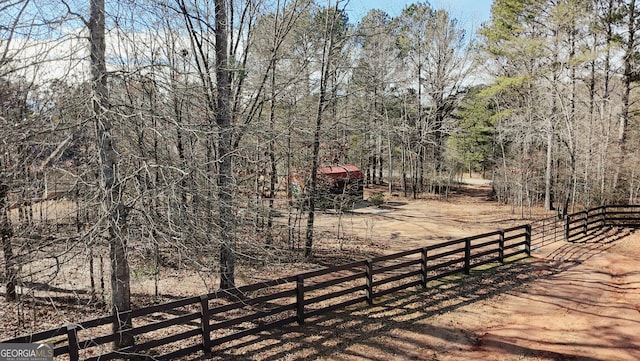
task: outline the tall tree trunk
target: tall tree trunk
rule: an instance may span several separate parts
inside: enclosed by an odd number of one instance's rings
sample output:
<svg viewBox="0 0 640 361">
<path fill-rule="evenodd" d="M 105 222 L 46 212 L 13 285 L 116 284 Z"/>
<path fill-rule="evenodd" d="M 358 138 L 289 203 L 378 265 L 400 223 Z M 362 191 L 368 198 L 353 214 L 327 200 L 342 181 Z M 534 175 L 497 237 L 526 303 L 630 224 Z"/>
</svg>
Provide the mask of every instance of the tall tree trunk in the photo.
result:
<svg viewBox="0 0 640 361">
<path fill-rule="evenodd" d="M 309 209 L 307 223 L 305 245 L 305 257 L 310 257 L 312 253 L 314 228 L 315 206 L 317 195 L 317 173 L 319 165 L 320 135 L 324 111 L 328 104 L 327 97 L 327 87 L 329 79 L 330 65 L 334 43 L 334 37 L 333 33 L 336 20 L 335 13 L 330 21 L 328 15 L 325 21 L 325 39 L 322 55 L 320 88 L 316 112 L 316 119 L 312 155 L 312 160 L 311 177 L 309 189 Z M 337 11 L 337 2 L 336 4 L 336 13 Z"/>
<path fill-rule="evenodd" d="M 420 63 L 417 68 L 418 86 L 417 98 L 418 108 L 417 120 L 419 125 L 418 134 L 419 142 L 418 140 L 417 163 L 414 172 L 413 198 L 417 200 L 417 194 L 423 192 L 424 178 L 425 149 L 424 128 L 423 121 L 422 90 L 423 86 L 422 67 L 422 63 Z M 420 50 L 419 47 L 418 59 L 421 59 Z"/>
<path fill-rule="evenodd" d="M 553 125 L 549 130 L 547 135 L 545 173 L 545 183 L 544 206 L 545 210 L 553 210 L 552 189 L 552 176 L 553 154 L 553 137 L 554 139 Z"/>
<path fill-rule="evenodd" d="M 604 21 L 604 25 L 606 29 L 604 67 L 603 72 L 604 79 L 602 100 L 601 101 L 607 109 L 605 114 L 602 115 L 602 119 L 606 121 L 605 129 L 611 122 L 611 107 L 610 103 L 611 99 L 612 60 L 612 49 L 614 42 L 614 24 L 613 20 L 614 14 L 615 0 L 609 0 L 606 11 L 606 15 Z M 600 190 L 600 196 L 601 204 L 605 204 L 610 196 L 610 192 L 606 193 L 605 189 L 610 165 L 608 164 L 609 146 L 609 139 L 605 138 L 605 143 L 601 149 L 600 157 L 599 161 L 601 165 Z"/>
<path fill-rule="evenodd" d="M 268 151 L 269 155 L 270 170 L 269 193 L 267 225 L 267 244 L 271 243 L 273 236 L 273 221 L 275 210 L 274 200 L 276 195 L 277 179 L 277 165 L 275 153 L 275 141 L 272 136 L 269 142 L 269 147 Z M 271 129 L 275 129 L 275 122 L 274 118 L 275 108 L 275 91 L 272 91 L 272 97 L 270 113 L 270 121 Z M 271 84 L 274 85 L 275 81 Z"/>
<path fill-rule="evenodd" d="M 105 54 L 105 5 L 104 0 L 91 0 L 89 29 L 91 50 L 90 54 L 93 95 L 93 113 L 96 130 L 96 141 L 99 154 L 102 192 L 102 207 L 107 216 L 107 234 L 109 242 L 111 267 L 112 312 L 116 315 L 130 310 L 130 279 L 128 263 L 126 255 L 126 240 L 122 231 L 122 227 L 126 222 L 126 215 L 121 196 L 121 188 L 117 176 L 117 167 L 118 163 L 115 140 L 112 133 L 112 125 L 108 114 L 109 104 L 109 96 L 107 88 L 107 76 Z M 120 332 L 121 337 L 114 339 L 114 347 L 119 348 L 133 345 L 134 341 L 133 336 Z M 130 316 L 126 316 L 114 322 L 113 329 L 114 333 L 132 328 Z"/>
<path fill-rule="evenodd" d="M 218 175 L 218 188 L 219 210 L 218 226 L 220 230 L 221 245 L 220 250 L 220 289 L 235 289 L 235 223 L 232 203 L 235 191 L 232 169 L 232 156 L 233 152 L 232 135 L 232 127 L 229 110 L 231 90 L 228 65 L 227 16 L 226 0 L 215 0 L 216 42 L 215 46 L 216 60 L 216 82 L 217 86 L 216 103 L 216 122 L 219 128 L 218 143 L 219 164 Z"/>
<path fill-rule="evenodd" d="M 554 183 L 552 175 L 553 171 L 553 163 L 554 153 L 553 155 L 554 140 L 557 120 L 555 118 L 558 112 L 557 99 L 560 95 L 557 90 L 559 79 L 559 68 L 558 70 L 555 65 L 552 69 L 553 73 L 552 82 L 552 104 L 548 118 L 546 146 L 545 183 L 544 205 L 545 211 L 553 210 Z M 553 51 L 553 64 L 557 64 L 558 64 L 559 52 L 559 47 L 558 30 L 553 30 L 553 42 L 554 46 Z"/>
<path fill-rule="evenodd" d="M 393 160 L 392 135 L 390 122 L 388 113 L 385 107 L 385 114 L 384 114 L 386 122 L 387 138 L 387 167 L 388 175 L 387 173 L 388 181 L 388 191 L 390 197 L 393 191 L 393 175 L 394 177 L 393 170 L 394 164 Z"/>
<path fill-rule="evenodd" d="M 8 216 L 6 199 L 7 197 L 8 186 L 4 184 L 0 184 L 0 238 L 2 242 L 2 246 L 5 264 L 5 271 L 6 289 L 5 298 L 8 302 L 16 300 L 16 290 L 15 290 L 17 274 L 14 265 L 13 247 L 11 241 L 13 234 L 12 227 Z"/>
<path fill-rule="evenodd" d="M 270 166 L 269 202 L 267 225 L 267 244 L 272 243 L 273 233 L 273 221 L 275 209 L 274 199 L 276 195 L 277 179 L 277 167 L 275 151 L 275 135 L 271 134 L 269 137 L 269 148 L 268 150 Z M 269 116 L 269 126 L 272 131 L 276 130 L 275 123 L 276 101 L 276 80 L 277 58 L 274 49 L 271 56 L 271 64 L 272 62 L 270 85 L 271 90 Z M 277 44 L 273 44 L 273 49 L 276 48 Z M 273 25 L 277 27 L 277 22 Z M 277 33 L 277 29 L 273 33 Z"/>
<path fill-rule="evenodd" d="M 593 144 L 593 138 L 594 130 L 595 106 L 596 84 L 596 62 L 595 59 L 589 62 L 590 74 L 588 83 L 589 93 L 588 121 L 587 140 L 587 144 Z M 585 206 L 589 208 L 591 204 L 592 198 L 591 173 L 592 175 L 591 169 L 596 167 L 596 163 L 592 165 L 594 151 L 593 147 L 589 147 L 586 151 L 586 157 L 583 178 L 583 183 L 584 187 L 582 193 L 586 200 Z M 598 36 L 593 34 L 594 42 L 595 44 Z"/>
<path fill-rule="evenodd" d="M 628 5 L 627 40 L 625 49 L 622 100 L 622 108 L 619 118 L 617 140 L 618 150 L 618 156 L 614 181 L 614 187 L 615 197 L 619 199 L 624 190 L 624 179 L 626 171 L 625 166 L 626 149 L 627 127 L 629 121 L 631 84 L 635 73 L 634 69 L 636 44 L 635 36 L 637 16 L 635 0 L 630 0 Z"/>
</svg>

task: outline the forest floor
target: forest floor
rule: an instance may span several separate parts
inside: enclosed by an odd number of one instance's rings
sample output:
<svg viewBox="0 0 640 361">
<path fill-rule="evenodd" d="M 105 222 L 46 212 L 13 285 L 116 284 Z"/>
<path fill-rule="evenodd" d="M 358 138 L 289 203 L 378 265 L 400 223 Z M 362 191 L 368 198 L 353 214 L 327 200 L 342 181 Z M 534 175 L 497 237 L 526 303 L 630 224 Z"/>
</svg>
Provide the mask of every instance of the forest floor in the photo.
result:
<svg viewBox="0 0 640 361">
<path fill-rule="evenodd" d="M 640 233 L 631 233 L 599 243 L 573 243 L 557 242 L 533 248 L 532 257 L 463 278 L 459 282 L 425 290 L 409 291 L 376 300 L 374 306 L 363 305 L 307 320 L 307 324 L 261 334 L 242 344 L 216 350 L 213 360 L 489 360 L 640 360 Z M 259 270 L 239 270 L 238 283 L 251 283 L 261 276 L 293 275 L 307 269 L 404 250 L 526 223 L 522 216 L 541 218 L 545 214 L 540 210 L 526 210 L 526 214 L 488 199 L 490 188 L 477 180 L 448 196 L 415 200 L 398 195 L 388 198 L 382 207 L 363 207 L 342 215 L 329 213 L 318 215 L 314 258 L 310 261 L 301 260 L 265 265 Z M 18 323 L 40 330 L 101 315 L 105 311 L 89 314 L 88 308 L 46 306 L 63 297 L 86 301 L 86 264 L 65 270 L 63 280 L 36 301 L 17 306 L 0 300 L 0 339 L 13 337 Z M 178 270 L 166 269 L 160 274 L 159 288 L 163 301 L 205 293 L 202 275 L 188 276 Z M 153 291 L 153 278 L 139 271 L 132 280 L 133 302 L 140 306 L 150 302 Z"/>
</svg>

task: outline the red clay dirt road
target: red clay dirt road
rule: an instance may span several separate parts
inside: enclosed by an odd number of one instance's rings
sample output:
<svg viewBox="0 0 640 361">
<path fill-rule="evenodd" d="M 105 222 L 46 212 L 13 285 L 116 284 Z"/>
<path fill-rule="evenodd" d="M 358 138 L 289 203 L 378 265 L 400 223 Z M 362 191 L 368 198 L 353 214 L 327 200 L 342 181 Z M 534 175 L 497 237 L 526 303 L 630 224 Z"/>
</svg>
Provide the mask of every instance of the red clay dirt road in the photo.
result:
<svg viewBox="0 0 640 361">
<path fill-rule="evenodd" d="M 388 361 L 399 360 L 504 360 L 508 361 L 571 360 L 603 361 L 616 360 L 640 360 L 640 231 L 621 237 L 608 237 L 604 242 L 576 243 L 557 242 L 533 250 L 532 257 L 485 272 L 477 272 L 456 282 L 422 290 L 411 290 L 376 299 L 373 306 L 363 305 L 307 320 L 307 325 L 288 327 L 245 338 L 238 343 L 226 344 L 215 350 L 212 360 L 334 360 L 341 361 L 364 360 Z M 344 242 L 346 247 L 378 250 L 387 253 L 420 247 L 426 241 L 434 243 L 453 238 L 459 238 L 526 222 L 513 217 L 509 210 L 486 200 L 487 188 L 470 188 L 475 194 L 461 196 L 453 201 L 395 199 L 387 213 L 364 213 L 343 216 L 342 232 L 357 234 L 365 243 L 351 245 L 348 237 Z M 166 273 L 161 279 L 163 292 L 170 290 L 175 297 L 199 294 L 202 280 Z M 46 311 L 47 324 L 37 324 L 40 329 L 79 319 L 80 315 Z M 325 234 L 336 235 L 336 215 L 318 215 L 318 224 Z M 0 302 L 0 335 L 3 323 L 10 324 L 16 310 Z M 134 281 L 132 287 L 139 294 L 150 288 L 150 278 Z M 86 278 L 69 273 L 68 282 L 77 282 Z M 326 242 L 335 242 L 334 236 L 322 236 Z M 79 287 L 72 284 L 58 287 Z"/>
<path fill-rule="evenodd" d="M 458 282 L 424 290 L 414 290 L 375 300 L 375 305 L 338 311 L 326 316 L 309 319 L 305 326 L 287 328 L 286 332 L 268 332 L 240 344 L 217 350 L 217 360 L 377 360 L 381 361 L 402 360 L 503 360 L 507 361 L 574 360 L 599 361 L 640 360 L 640 232 L 623 231 L 596 242 L 586 243 L 557 242 L 533 249 L 532 257 L 505 265 L 491 271 L 477 273 Z M 516 220 L 506 218 L 501 207 L 486 202 L 476 195 L 460 199 L 456 204 L 437 201 L 410 202 L 391 213 L 355 218 L 346 222 L 345 230 L 369 237 L 389 253 L 420 246 L 428 234 L 433 243 L 454 237 L 462 237 L 511 225 Z M 326 217 L 320 216 L 318 224 L 332 224 Z M 480 194 L 487 190 L 479 186 Z"/>
<path fill-rule="evenodd" d="M 477 348 L 465 359 L 496 360 L 517 360 L 529 355 L 535 360 L 640 360 L 640 263 L 637 257 L 639 248 L 640 237 L 636 233 L 617 244 L 554 244 L 539 250 L 535 256 L 554 271 L 522 288 L 510 291 L 493 299 L 481 302 L 482 307 L 473 307 L 469 310 L 464 310 L 466 318 L 479 320 L 479 325 L 468 325 L 478 336 Z M 491 312 L 495 315 L 474 314 L 473 308 Z"/>
<path fill-rule="evenodd" d="M 560 242 L 533 250 L 533 257 L 464 279 L 459 283 L 439 288 L 409 292 L 376 301 L 373 307 L 364 306 L 309 320 L 307 324 L 282 333 L 265 333 L 247 342 L 218 351 L 217 360 L 433 360 L 445 361 L 456 360 L 585 360 L 589 361 L 640 360 L 640 260 L 640 232 L 606 243 L 575 244 Z"/>
</svg>

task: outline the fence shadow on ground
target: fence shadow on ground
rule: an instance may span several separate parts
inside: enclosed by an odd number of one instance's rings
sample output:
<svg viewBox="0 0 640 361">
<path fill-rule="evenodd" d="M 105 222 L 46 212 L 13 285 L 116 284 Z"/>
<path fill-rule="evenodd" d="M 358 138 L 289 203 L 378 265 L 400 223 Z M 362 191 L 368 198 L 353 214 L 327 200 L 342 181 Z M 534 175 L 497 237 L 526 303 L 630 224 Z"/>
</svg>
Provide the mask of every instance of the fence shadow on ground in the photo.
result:
<svg viewBox="0 0 640 361">
<path fill-rule="evenodd" d="M 531 258 L 523 259 L 481 271 L 472 271 L 470 276 L 434 285 L 425 290 L 419 288 L 394 294 L 376 301 L 372 307 L 361 306 L 338 310 L 327 314 L 309 319 L 306 325 L 264 332 L 213 350 L 215 360 L 302 360 L 342 355 L 346 357 L 361 357 L 374 360 L 387 360 L 394 355 L 403 355 L 410 358 L 412 352 L 417 352 L 418 357 L 427 357 L 434 344 L 417 341 L 412 335 L 420 334 L 420 340 L 426 336 L 444 348 L 478 347 L 482 341 L 474 334 L 452 327 L 435 326 L 425 321 L 436 315 L 448 313 L 477 302 L 518 290 L 535 281 L 546 280 L 571 270 L 595 256 L 605 252 L 614 246 L 615 242 L 633 233 L 633 229 L 614 227 L 605 227 L 585 236 L 576 242 L 563 242 L 558 245 L 558 240 L 548 243 L 557 245 L 544 259 Z M 535 355 L 555 359 L 579 359 L 589 361 L 603 361 L 596 358 L 524 347 L 505 340 L 487 340 L 484 345 L 518 356 Z M 381 339 L 393 340 L 381 343 Z M 206 357 L 196 357 L 198 361 Z M 588 300 L 577 301 L 588 303 Z"/>
<path fill-rule="evenodd" d="M 628 211 L 618 206 L 608 206 L 584 211 L 547 225 L 528 224 L 388 255 L 245 286 L 236 291 L 244 297 L 230 301 L 216 292 L 73 324 L 14 339 L 13 342 L 30 342 L 62 336 L 60 344 L 55 349 L 56 355 L 68 355 L 72 361 L 94 354 L 87 360 L 112 359 L 136 353 L 142 357 L 169 351 L 158 358 L 165 359 L 187 356 L 191 359 L 206 359 L 199 355 L 203 350 L 219 360 L 282 359 L 303 360 L 365 349 L 382 361 L 419 347 L 428 352 L 431 342 L 412 342 L 410 335 L 427 335 L 437 342 L 446 343 L 447 347 L 476 347 L 480 342 L 473 333 L 457 329 L 454 325 L 436 326 L 427 321 L 430 317 L 454 311 L 492 297 L 515 292 L 522 295 L 533 281 L 543 280 L 568 271 L 590 258 L 609 249 L 615 239 L 622 238 L 632 231 L 621 231 L 626 227 L 637 227 L 640 223 L 637 210 Z M 142 323 L 124 332 L 143 336 L 142 343 L 125 349 L 100 355 L 90 348 L 106 345 L 120 334 L 112 333 L 96 337 L 93 329 L 117 322 L 122 318 L 143 318 L 159 312 L 178 316 L 151 323 Z M 528 350 L 503 342 L 505 352 L 536 352 L 540 350 Z M 541 257 L 528 258 L 532 249 L 541 253 Z M 389 343 L 378 342 L 380 337 L 394 339 Z M 536 249 L 538 243 L 554 246 Z M 163 347 L 171 343 L 173 349 Z M 572 242 L 558 243 L 562 239 Z"/>
<path fill-rule="evenodd" d="M 452 347 L 473 346 L 479 342 L 472 333 L 466 333 L 466 339 L 460 339 L 461 330 L 430 325 L 426 320 L 436 315 L 455 311 L 459 308 L 509 292 L 541 279 L 548 278 L 578 265 L 561 261 L 546 262 L 533 259 L 525 259 L 499 266 L 489 270 L 472 272 L 470 276 L 432 286 L 425 290 L 419 289 L 398 293 L 375 302 L 373 306 L 362 306 L 339 310 L 309 320 L 306 325 L 266 332 L 214 349 L 215 360 L 303 360 L 329 356 L 335 354 L 347 354 L 378 360 L 374 355 L 388 355 L 379 360 L 387 360 L 394 355 L 406 355 L 409 351 L 400 345 L 409 345 L 416 350 L 429 350 L 434 346 L 427 344 L 420 345 L 409 335 L 414 334 L 427 335 Z M 519 354 L 537 353 L 541 351 L 504 344 L 505 350 L 513 350 Z M 368 355 L 360 355 L 348 348 L 355 345 L 356 349 L 369 350 Z M 380 342 L 380 337 L 395 339 L 389 344 Z M 193 359 L 203 360 L 207 358 L 197 357 Z M 573 356 L 564 354 L 565 359 Z M 597 359 L 581 358 L 588 361 Z"/>
</svg>

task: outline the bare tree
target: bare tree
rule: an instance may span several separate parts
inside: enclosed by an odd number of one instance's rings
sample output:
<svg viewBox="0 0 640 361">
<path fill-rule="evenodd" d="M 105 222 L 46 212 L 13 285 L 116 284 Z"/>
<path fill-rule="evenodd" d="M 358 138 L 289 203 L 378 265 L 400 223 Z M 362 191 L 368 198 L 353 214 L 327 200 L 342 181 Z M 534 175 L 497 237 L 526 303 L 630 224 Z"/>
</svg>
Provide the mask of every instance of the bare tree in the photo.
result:
<svg viewBox="0 0 640 361">
<path fill-rule="evenodd" d="M 311 162 L 309 192 L 310 198 L 309 198 L 305 245 L 305 256 L 310 257 L 312 253 L 313 245 L 314 222 L 318 189 L 318 179 L 317 175 L 319 167 L 320 145 L 324 114 L 330 102 L 328 95 L 331 73 L 332 64 L 335 60 L 336 46 L 339 37 L 338 30 L 340 29 L 342 12 L 339 7 L 340 1 L 336 0 L 332 8 L 327 8 L 324 19 L 324 23 L 322 48 L 320 59 L 320 73 L 319 86 L 315 117 L 315 125 L 313 133 L 312 157 Z"/>
<path fill-rule="evenodd" d="M 625 160 L 628 150 L 627 140 L 629 131 L 628 127 L 632 114 L 631 105 L 636 102 L 631 98 L 631 93 L 634 87 L 633 83 L 640 80 L 639 73 L 639 64 L 637 64 L 638 55 L 640 24 L 640 10 L 635 0 L 629 0 L 621 3 L 620 10 L 622 17 L 622 25 L 627 28 L 622 30 L 620 36 L 623 41 L 622 45 L 624 53 L 623 58 L 623 64 L 622 79 L 623 87 L 621 96 L 622 106 L 619 116 L 617 138 L 618 155 L 617 168 L 614 178 L 613 187 L 616 192 L 616 197 L 624 199 L 622 194 L 628 189 L 630 179 L 620 179 L 621 177 L 626 178 L 629 176 L 625 170 Z"/>
<path fill-rule="evenodd" d="M 114 341 L 114 347 L 119 348 L 132 345 L 134 341 L 133 336 L 120 332 L 132 327 L 131 319 L 127 312 L 131 307 L 130 279 L 125 236 L 122 228 L 126 226 L 127 214 L 122 199 L 122 190 L 118 178 L 118 158 L 109 111 L 109 95 L 107 85 L 107 73 L 105 55 L 106 44 L 105 35 L 105 5 L 104 0 L 91 0 L 90 7 L 89 31 L 91 68 L 93 97 L 93 113 L 96 130 L 96 147 L 99 153 L 102 196 L 102 210 L 106 225 L 106 232 L 109 244 L 111 265 L 111 291 L 112 313 L 117 314 L 124 313 L 125 318 L 114 321 L 113 328 L 114 333 L 118 332 L 121 336 Z"/>
<path fill-rule="evenodd" d="M 426 160 L 433 164 L 429 176 L 432 191 L 440 190 L 445 179 L 444 148 L 446 137 L 451 131 L 450 115 L 457 105 L 458 99 L 457 95 L 468 85 L 465 83 L 472 68 L 470 52 L 471 42 L 467 40 L 456 19 L 443 10 L 435 10 L 425 3 L 408 5 L 396 20 L 397 26 L 396 32 L 398 46 L 408 75 L 404 85 L 415 92 L 415 144 L 415 162 L 413 166 L 415 170 L 412 177 L 412 186 L 414 198 L 421 192 L 425 182 Z"/>
<path fill-rule="evenodd" d="M 13 247 L 11 241 L 13 234 L 7 208 L 7 196 L 8 186 L 3 183 L 0 186 L 0 238 L 2 242 L 2 247 L 4 256 L 5 288 L 5 299 L 8 301 L 12 301 L 16 299 L 15 283 L 17 277 L 14 262 Z"/>
<path fill-rule="evenodd" d="M 5 297 L 6 301 L 13 301 L 17 298 L 15 289 L 17 277 L 12 241 L 13 231 L 9 215 L 8 192 L 9 191 L 10 167 L 9 151 L 5 140 L 0 147 L 0 187 L 0 239 L 2 242 L 2 248 L 4 256 L 4 277 L 6 290 Z M 2 104 L 3 111 L 0 115 L 0 124 L 7 126 L 12 119 L 7 119 L 9 114 L 15 106 L 12 101 L 11 92 L 6 91 L 11 88 L 9 83 L 4 81 L 6 76 L 12 72 L 11 55 L 10 51 L 14 35 L 20 23 L 20 19 L 22 14 L 28 5 L 28 1 L 24 1 L 13 4 L 8 4 L 0 11 L 7 12 L 12 11 L 17 13 L 14 19 L 9 18 L 10 23 L 0 27 L 2 30 L 2 40 L 0 40 L 0 78 L 5 84 L 2 85 L 5 90 L 1 96 L 0 100 Z M 8 140 L 10 135 L 3 132 L 5 135 Z"/>
<path fill-rule="evenodd" d="M 230 82 L 227 39 L 228 35 L 228 26 L 226 0 L 215 0 L 215 11 L 216 41 L 215 45 L 216 65 L 216 83 L 217 87 L 216 108 L 216 121 L 219 128 L 218 151 L 220 155 L 218 182 L 218 195 L 220 203 L 219 225 L 221 230 L 220 270 L 220 289 L 235 289 L 235 223 L 233 206 L 232 202 L 235 194 L 235 187 L 232 168 L 233 159 L 232 130 L 230 110 L 231 86 Z"/>
<path fill-rule="evenodd" d="M 388 107 L 393 94 L 392 85 L 397 76 L 396 67 L 398 52 L 393 35 L 392 21 L 388 14 L 378 10 L 371 10 L 358 25 L 357 34 L 360 45 L 358 62 L 354 72 L 353 80 L 355 91 L 355 107 L 353 115 L 354 119 L 362 118 L 362 127 L 364 135 L 363 143 L 366 172 L 366 182 L 379 183 L 383 182 L 383 159 L 386 159 L 389 181 L 389 192 L 391 189 L 393 172 L 392 151 L 392 128 L 388 122 Z M 383 147 L 383 132 L 386 128 L 386 143 L 387 153 L 385 158 Z"/>
</svg>

